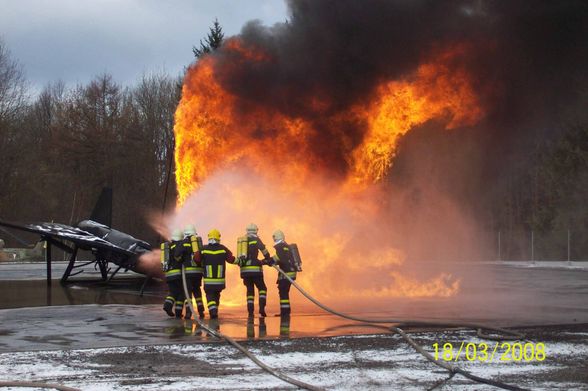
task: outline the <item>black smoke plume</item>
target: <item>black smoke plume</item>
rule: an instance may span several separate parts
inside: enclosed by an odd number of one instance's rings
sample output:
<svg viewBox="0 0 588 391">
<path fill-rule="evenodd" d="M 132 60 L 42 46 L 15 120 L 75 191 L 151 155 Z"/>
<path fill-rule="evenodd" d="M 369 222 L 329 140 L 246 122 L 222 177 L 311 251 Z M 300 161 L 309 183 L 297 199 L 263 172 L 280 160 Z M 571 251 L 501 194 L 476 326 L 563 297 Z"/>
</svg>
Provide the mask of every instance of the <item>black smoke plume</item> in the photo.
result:
<svg viewBox="0 0 588 391">
<path fill-rule="evenodd" d="M 269 61 L 250 60 L 239 51 L 220 49 L 215 55 L 219 61 L 214 73 L 225 89 L 238 98 L 236 110 L 246 111 L 252 103 L 292 117 L 302 117 L 311 122 L 316 131 L 310 141 L 316 155 L 334 172 L 344 174 L 348 170 L 348 152 L 363 139 L 367 125 L 350 120 L 333 123 L 333 119 L 357 102 L 368 101 L 376 86 L 385 81 L 400 80 L 413 72 L 426 59 L 434 58 L 436 52 L 452 45 L 464 45 L 468 49 L 454 60 L 456 66 L 467 68 L 486 115 L 475 125 L 444 132 L 442 124 L 431 121 L 405 135 L 387 180 L 396 191 L 392 204 L 416 214 L 432 205 L 439 194 L 447 196 L 467 214 L 479 219 L 488 219 L 489 211 L 500 202 L 500 182 L 513 168 L 512 161 L 529 152 L 538 139 L 553 137 L 566 121 L 587 123 L 588 112 L 588 3 L 584 1 L 522 1 L 316 0 L 288 0 L 289 19 L 268 28 L 255 21 L 249 22 L 239 35 L 243 45 L 265 53 Z M 438 232 L 451 222 L 442 218 L 432 224 L 432 230 Z M 253 136 L 261 138 L 280 129 L 261 129 Z M 423 221 L 435 221 L 426 213 Z"/>
</svg>

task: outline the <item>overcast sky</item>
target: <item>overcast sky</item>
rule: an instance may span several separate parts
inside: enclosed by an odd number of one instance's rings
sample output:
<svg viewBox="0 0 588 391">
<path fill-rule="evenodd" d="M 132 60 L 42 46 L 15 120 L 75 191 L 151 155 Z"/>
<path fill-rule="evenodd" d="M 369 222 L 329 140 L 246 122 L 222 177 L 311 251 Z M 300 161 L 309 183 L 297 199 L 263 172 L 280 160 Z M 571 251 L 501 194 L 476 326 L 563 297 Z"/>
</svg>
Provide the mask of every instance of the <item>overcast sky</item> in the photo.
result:
<svg viewBox="0 0 588 391">
<path fill-rule="evenodd" d="M 20 62 L 33 89 L 38 90 L 51 81 L 64 80 L 69 87 L 78 83 L 85 83 L 97 75 L 106 72 L 111 73 L 115 80 L 126 85 L 133 84 L 145 72 L 164 70 L 175 76 L 194 59 L 191 48 L 205 37 L 214 19 L 218 18 L 226 36 L 238 34 L 246 21 L 257 19 L 269 26 L 286 20 L 287 12 L 284 0 L 0 0 L 0 36 L 10 51 L 13 58 Z"/>
</svg>

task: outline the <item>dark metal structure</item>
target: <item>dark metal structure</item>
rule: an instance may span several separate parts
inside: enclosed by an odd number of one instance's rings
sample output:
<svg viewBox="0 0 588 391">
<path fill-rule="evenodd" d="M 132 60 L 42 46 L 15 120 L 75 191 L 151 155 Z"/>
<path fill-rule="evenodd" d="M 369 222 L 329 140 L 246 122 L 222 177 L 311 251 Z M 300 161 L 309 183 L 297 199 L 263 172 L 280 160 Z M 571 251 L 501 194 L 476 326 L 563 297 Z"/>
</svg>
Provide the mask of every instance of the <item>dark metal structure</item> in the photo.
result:
<svg viewBox="0 0 588 391">
<path fill-rule="evenodd" d="M 91 220 L 82 220 L 76 227 L 63 224 L 45 222 L 22 225 L 4 221 L 0 221 L 1 226 L 38 234 L 41 236 L 41 240 L 46 242 L 47 279 L 49 284 L 51 277 L 52 245 L 69 254 L 68 264 L 60 282 L 65 284 L 70 276 L 75 276 L 84 270 L 73 271 L 93 263 L 99 270 L 104 281 L 112 279 L 121 268 L 135 270 L 137 269 L 139 256 L 151 250 L 151 245 L 143 240 L 137 239 L 130 235 Z M 90 250 L 94 256 L 94 260 L 77 263 L 78 250 Z M 109 270 L 108 265 L 109 261 L 119 266 L 108 277 Z"/>
<path fill-rule="evenodd" d="M 11 222 L 0 221 L 0 226 L 38 234 L 46 244 L 45 258 L 47 266 L 47 283 L 50 284 L 51 276 L 52 247 L 54 246 L 69 254 L 68 264 L 64 273 L 61 278 L 61 283 L 65 284 L 69 278 L 83 272 L 82 267 L 93 264 L 100 272 L 103 281 L 110 281 L 122 268 L 147 275 L 143 289 L 150 277 L 155 276 L 162 277 L 161 266 L 157 260 L 139 260 L 140 256 L 152 250 L 151 244 L 118 230 L 111 228 L 113 190 L 108 187 L 104 187 L 101 192 L 92 212 L 90 219 L 81 221 L 75 226 L 63 224 L 46 222 L 27 224 L 19 224 Z M 90 250 L 94 256 L 94 260 L 78 262 L 78 250 Z M 109 275 L 108 262 L 114 263 L 118 267 Z"/>
</svg>

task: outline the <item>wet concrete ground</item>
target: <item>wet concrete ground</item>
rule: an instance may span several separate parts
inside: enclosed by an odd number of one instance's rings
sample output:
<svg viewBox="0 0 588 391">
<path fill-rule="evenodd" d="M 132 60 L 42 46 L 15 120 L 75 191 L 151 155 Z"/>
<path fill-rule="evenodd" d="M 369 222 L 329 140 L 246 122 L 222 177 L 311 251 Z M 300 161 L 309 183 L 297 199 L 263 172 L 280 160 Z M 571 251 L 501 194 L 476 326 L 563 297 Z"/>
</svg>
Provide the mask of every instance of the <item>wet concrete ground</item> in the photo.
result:
<svg viewBox="0 0 588 391">
<path fill-rule="evenodd" d="M 201 331 L 194 322 L 166 317 L 159 304 L 147 304 L 143 305 L 88 305 L 41 307 L 18 309 L 8 309 L 0 311 L 0 352 L 65 349 L 99 348 L 104 347 L 205 342 L 218 340 Z M 331 315 L 317 314 L 308 315 L 300 314 L 292 316 L 289 320 L 274 316 L 249 319 L 234 311 L 225 311 L 218 322 L 211 324 L 222 332 L 239 340 L 256 339 L 296 338 L 303 337 L 382 333 L 382 329 L 359 324 L 354 324 Z M 212 322 L 206 318 L 205 323 Z"/>
<path fill-rule="evenodd" d="M 168 318 L 160 308 L 167 290 L 164 283 L 149 283 L 142 297 L 138 294 L 144 279 L 140 275 L 122 274 L 108 285 L 96 282 L 98 272 L 83 273 L 94 282 L 84 281 L 62 287 L 56 279 L 48 287 L 44 278 L 45 264 L 4 264 L 0 265 L 0 310 L 0 352 L 35 350 L 72 349 L 186 342 L 204 342 L 211 339 L 199 332 L 193 323 Z M 461 270 L 464 274 L 459 295 L 451 299 L 396 299 L 385 302 L 373 302 L 370 307 L 344 308 L 344 312 L 363 317 L 468 321 L 484 322 L 495 325 L 510 326 L 588 323 L 588 271 L 580 265 L 535 265 L 519 263 L 515 265 L 492 264 L 476 265 L 476 274 L 488 277 L 476 280 L 471 278 L 473 266 L 456 267 L 456 275 Z M 237 339 L 328 336 L 381 333 L 382 329 L 344 320 L 325 313 L 294 291 L 292 297 L 294 311 L 289 324 L 280 324 L 280 318 L 274 316 L 278 308 L 269 306 L 269 318 L 248 320 L 242 307 L 221 306 L 220 331 Z M 60 276 L 65 263 L 53 263 L 54 276 Z"/>
<path fill-rule="evenodd" d="M 192 322 L 168 318 L 160 308 L 166 289 L 164 284 L 149 284 L 142 298 L 138 293 L 143 280 L 140 276 L 122 275 L 109 284 L 83 281 L 63 287 L 55 279 L 49 287 L 44 279 L 44 264 L 0 264 L 0 381 L 24 380 L 57 383 L 92 391 L 99 390 L 286 389 L 294 388 L 262 371 L 235 349 L 200 331 Z M 463 357 L 453 363 L 477 375 L 532 389 L 588 389 L 588 272 L 584 264 L 496 264 L 456 265 L 452 272 L 462 281 L 459 295 L 451 299 L 394 299 L 372 303 L 367 307 L 337 308 L 357 316 L 466 320 L 507 326 L 542 325 L 520 329 L 528 335 L 525 344 L 545 344 L 547 356 L 546 360 L 469 360 Z M 260 359 L 280 371 L 300 380 L 329 389 L 346 390 L 422 389 L 483 390 L 495 389 L 457 376 L 446 382 L 448 374 L 427 361 L 398 337 L 381 329 L 336 318 L 306 303 L 303 297 L 293 294 L 294 313 L 287 323 L 275 316 L 249 321 L 239 307 L 222 307 L 219 330 L 239 340 Z M 411 336 L 433 355 L 435 344 L 496 343 L 478 338 L 472 330 L 437 331 L 412 329 Z M 66 265 L 54 265 L 54 275 L 60 276 L 59 268 Z M 96 279 L 95 272 L 85 276 Z M 270 307 L 270 316 L 277 310 Z"/>
<path fill-rule="evenodd" d="M 224 343 L 188 343 L 165 345 L 147 345 L 94 349 L 73 349 L 0 353 L 0 382 L 22 380 L 60 384 L 86 391 L 128 390 L 238 390 L 288 390 L 297 388 L 264 372 L 239 351 Z M 450 378 L 449 373 L 426 360 L 397 335 L 372 334 L 359 336 L 317 337 L 271 340 L 255 340 L 242 342 L 244 346 L 259 359 L 281 373 L 312 385 L 329 390 L 442 390 L 494 390 L 498 388 L 474 382 L 460 375 Z M 529 346 L 526 358 L 519 352 L 514 354 L 498 342 L 478 339 L 474 331 L 461 331 L 414 332 L 410 334 L 415 341 L 434 356 L 434 344 L 452 343 L 455 349 L 462 343 L 477 345 L 487 343 L 492 351 L 495 344 L 499 345 L 497 354 L 475 354 L 472 349 L 447 363 L 469 371 L 475 375 L 531 390 L 588 390 L 588 330 L 585 326 L 530 328 L 521 330 L 529 339 L 521 342 Z M 545 348 L 545 356 L 534 354 L 538 352 L 540 342 Z"/>
</svg>

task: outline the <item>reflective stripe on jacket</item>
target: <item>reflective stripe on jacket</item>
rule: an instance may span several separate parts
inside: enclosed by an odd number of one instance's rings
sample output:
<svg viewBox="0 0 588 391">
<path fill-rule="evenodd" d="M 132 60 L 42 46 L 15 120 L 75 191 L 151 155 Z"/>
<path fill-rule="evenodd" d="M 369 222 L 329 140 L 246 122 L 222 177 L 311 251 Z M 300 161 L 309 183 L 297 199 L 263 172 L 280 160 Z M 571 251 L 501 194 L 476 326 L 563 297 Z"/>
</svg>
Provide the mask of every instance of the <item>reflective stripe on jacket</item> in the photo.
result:
<svg viewBox="0 0 588 391">
<path fill-rule="evenodd" d="M 181 277 L 181 270 L 182 264 L 185 268 L 190 267 L 193 257 L 192 246 L 188 238 L 178 241 L 171 241 L 169 248 L 169 261 L 168 270 L 165 272 L 166 280 L 170 281 L 180 279 Z"/>
<path fill-rule="evenodd" d="M 235 259 L 230 250 L 223 245 L 218 243 L 205 245 L 200 253 L 196 254 L 195 259 L 201 263 L 204 272 L 203 277 L 203 282 L 204 288 L 213 288 L 217 290 L 221 290 L 225 288 L 225 275 L 226 273 L 225 262 L 234 263 Z"/>
<path fill-rule="evenodd" d="M 263 271 L 262 267 L 263 263 L 258 259 L 259 251 L 263 254 L 264 258 L 269 258 L 269 253 L 261 239 L 257 235 L 251 234 L 247 234 L 248 244 L 248 251 L 247 249 L 248 258 L 242 263 L 241 268 L 241 278 L 250 277 L 263 276 Z"/>
</svg>

